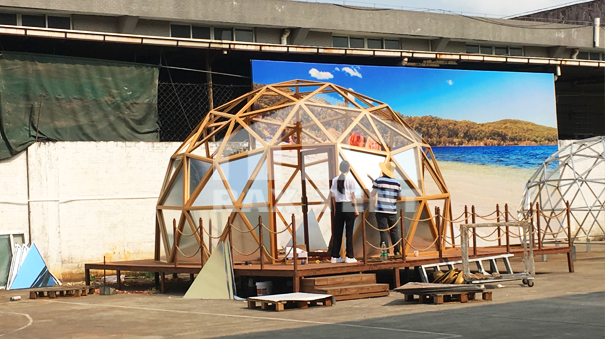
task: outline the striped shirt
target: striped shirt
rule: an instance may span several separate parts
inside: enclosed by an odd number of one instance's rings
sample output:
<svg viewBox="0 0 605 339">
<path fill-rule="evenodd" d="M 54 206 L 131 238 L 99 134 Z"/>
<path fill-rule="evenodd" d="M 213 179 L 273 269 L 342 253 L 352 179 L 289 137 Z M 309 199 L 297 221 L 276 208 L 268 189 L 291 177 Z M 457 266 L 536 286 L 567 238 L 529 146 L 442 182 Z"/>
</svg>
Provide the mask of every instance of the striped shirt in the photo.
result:
<svg viewBox="0 0 605 339">
<path fill-rule="evenodd" d="M 397 198 L 401 191 L 401 187 L 398 181 L 394 179 L 384 176 L 383 176 L 376 179 L 373 184 L 373 189 L 377 191 L 377 199 L 376 212 L 379 213 L 396 214 L 396 202 Z"/>
</svg>

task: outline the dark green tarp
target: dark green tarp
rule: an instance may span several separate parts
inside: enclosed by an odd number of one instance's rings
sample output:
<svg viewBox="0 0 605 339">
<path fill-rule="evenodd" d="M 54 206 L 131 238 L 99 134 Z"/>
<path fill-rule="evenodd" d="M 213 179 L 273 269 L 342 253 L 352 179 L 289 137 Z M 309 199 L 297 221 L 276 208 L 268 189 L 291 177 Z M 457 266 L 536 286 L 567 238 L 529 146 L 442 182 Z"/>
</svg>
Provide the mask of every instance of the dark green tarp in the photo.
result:
<svg viewBox="0 0 605 339">
<path fill-rule="evenodd" d="M 159 141 L 159 130 L 157 114 L 157 96 L 158 72 L 157 68 L 133 64 L 90 59 L 43 55 L 1 52 L 0 61 L 0 132 L 2 139 L 0 143 L 0 159 L 8 158 L 25 149 L 35 141 L 37 135 L 39 140 L 72 141 Z"/>
</svg>

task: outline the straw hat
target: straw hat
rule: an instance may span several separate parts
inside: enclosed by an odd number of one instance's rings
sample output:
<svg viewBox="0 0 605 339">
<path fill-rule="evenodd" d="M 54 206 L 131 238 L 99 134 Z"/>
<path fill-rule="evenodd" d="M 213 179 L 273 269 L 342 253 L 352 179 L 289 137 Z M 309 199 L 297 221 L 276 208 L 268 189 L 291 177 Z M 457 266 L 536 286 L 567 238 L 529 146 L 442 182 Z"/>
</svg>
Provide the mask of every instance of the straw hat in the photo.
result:
<svg viewBox="0 0 605 339">
<path fill-rule="evenodd" d="M 395 178 L 395 165 L 391 162 L 382 162 L 378 164 L 380 168 L 385 175 L 391 178 Z"/>
</svg>

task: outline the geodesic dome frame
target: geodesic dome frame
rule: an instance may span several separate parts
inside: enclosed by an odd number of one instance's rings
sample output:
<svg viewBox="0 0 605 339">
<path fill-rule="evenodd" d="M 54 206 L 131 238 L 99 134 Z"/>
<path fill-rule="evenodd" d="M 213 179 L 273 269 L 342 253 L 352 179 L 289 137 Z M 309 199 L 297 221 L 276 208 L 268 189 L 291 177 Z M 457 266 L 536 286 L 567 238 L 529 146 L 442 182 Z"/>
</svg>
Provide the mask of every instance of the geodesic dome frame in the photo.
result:
<svg viewBox="0 0 605 339">
<path fill-rule="evenodd" d="M 531 205 L 539 204 L 543 212 L 547 217 L 546 232 L 541 240 L 555 240 L 568 237 L 566 216 L 564 212 L 567 200 L 570 205 L 571 236 L 575 242 L 578 237 L 583 238 L 605 235 L 605 136 L 576 141 L 562 147 L 545 161 L 527 183 L 521 202 L 520 213 L 528 214 Z"/>
<path fill-rule="evenodd" d="M 368 199 L 372 184 L 369 176 L 376 177 L 380 174 L 378 162 L 393 161 L 397 168 L 397 178 L 402 185 L 403 198 L 398 203 L 398 209 L 403 209 L 407 243 L 406 251 L 412 252 L 416 249 L 433 252 L 445 244 L 445 236 L 441 244 L 436 243 L 438 228 L 432 216 L 431 207 L 438 205 L 445 211 L 450 211 L 450 196 L 430 146 L 386 104 L 334 84 L 312 81 L 295 80 L 261 87 L 211 111 L 172 156 L 157 205 L 156 258 L 162 248 L 167 262 L 200 260 L 199 249 L 207 256 L 227 227 L 234 229 L 232 243 L 235 262 L 258 259 L 259 233 L 257 225 L 260 216 L 269 230 L 263 241 L 269 255 L 276 259 L 280 254 L 280 250 L 291 242 L 292 227 L 289 223 L 291 213 L 304 225 L 300 232 L 297 224 L 297 243 L 305 243 L 307 250 L 326 250 L 331 231 L 331 211 L 328 198 L 330 181 L 337 173 L 338 164 L 344 159 L 351 163 L 351 171 L 360 188 L 356 192 L 360 206 L 372 222 Z M 356 248 L 362 248 L 358 217 L 355 233 Z M 378 243 L 378 232 L 369 231 L 368 237 Z M 171 225 L 176 220 L 176 235 Z M 200 220 L 206 225 L 200 230 Z"/>
</svg>

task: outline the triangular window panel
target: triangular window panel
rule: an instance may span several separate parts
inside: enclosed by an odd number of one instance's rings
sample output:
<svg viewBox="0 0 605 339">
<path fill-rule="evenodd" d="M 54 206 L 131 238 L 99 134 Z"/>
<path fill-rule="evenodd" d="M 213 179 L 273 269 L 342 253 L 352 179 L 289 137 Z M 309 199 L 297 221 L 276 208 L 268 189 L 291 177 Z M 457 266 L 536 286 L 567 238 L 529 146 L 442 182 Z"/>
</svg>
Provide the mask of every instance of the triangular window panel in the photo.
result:
<svg viewBox="0 0 605 339">
<path fill-rule="evenodd" d="M 201 218 L 203 229 L 202 231 L 205 247 L 210 251 L 217 247 L 219 241 L 219 237 L 223 234 L 233 210 L 231 209 L 223 209 L 217 208 L 210 210 L 190 210 L 189 212 L 197 228 L 199 228 Z M 199 252 L 197 256 L 201 256 Z"/>
<path fill-rule="evenodd" d="M 206 183 L 199 194 L 195 199 L 192 206 L 232 206 L 233 204 L 231 200 L 228 192 L 223 183 L 223 181 L 218 171 L 216 169 L 210 178 Z"/>
<path fill-rule="evenodd" d="M 308 102 L 315 103 L 325 104 L 329 105 L 345 107 L 354 108 L 358 107 L 352 104 L 352 98 L 345 97 L 331 87 L 329 87 L 307 99 Z"/>
<path fill-rule="evenodd" d="M 181 159 L 182 158 L 179 158 L 175 159 L 171 159 L 171 163 L 168 169 L 168 172 L 166 176 L 162 191 L 164 191 L 169 183 L 172 176 L 174 172 L 180 163 Z"/>
<path fill-rule="evenodd" d="M 183 206 L 183 190 L 184 186 L 183 177 L 183 167 L 181 166 L 173 177 L 176 176 L 176 178 L 168 190 L 168 193 L 161 205 L 168 206 L 175 206 L 179 207 Z"/>
<path fill-rule="evenodd" d="M 193 192 L 197 187 L 212 165 L 211 163 L 190 158 L 189 160 L 190 166 L 189 177 L 190 175 L 190 194 L 193 194 Z"/>
<path fill-rule="evenodd" d="M 229 240 L 219 243 L 216 251 L 208 260 L 184 296 L 183 299 L 233 299 L 236 292 L 235 281 L 233 275 L 233 266 Z"/>
<path fill-rule="evenodd" d="M 337 140 L 342 135 L 353 119 L 358 113 L 347 110 L 342 110 L 326 107 L 311 105 L 307 103 L 306 106 L 323 126 L 325 130 L 329 133 L 333 140 Z"/>
<path fill-rule="evenodd" d="M 283 95 L 269 89 L 256 100 L 252 106 L 252 110 L 261 110 L 273 106 L 277 106 L 294 102 L 291 99 Z M 286 94 L 290 94 L 288 88 L 285 88 L 281 91 L 286 92 Z"/>
<path fill-rule="evenodd" d="M 252 174 L 253 174 L 263 154 L 257 154 L 246 157 L 221 163 L 220 166 L 230 187 L 231 191 L 236 199 L 239 197 Z M 266 166 L 261 167 L 261 172 L 264 171 L 264 176 L 266 179 Z"/>
<path fill-rule="evenodd" d="M 174 223 L 176 222 L 177 228 L 181 217 L 182 211 L 180 210 L 175 210 L 162 209 L 160 212 L 163 219 L 164 225 L 168 238 L 166 239 L 168 242 L 168 249 L 172 249 L 174 238 Z"/>
<path fill-rule="evenodd" d="M 311 209 L 308 214 L 308 228 L 309 247 L 311 251 L 318 250 L 327 250 L 328 246 L 329 238 L 326 240 L 318 222 L 314 211 Z M 296 239 L 297 245 L 305 244 L 305 235 L 304 220 L 299 220 L 296 230 Z M 293 243 L 292 238 L 287 244 L 287 246 L 291 247 Z"/>
<path fill-rule="evenodd" d="M 312 119 L 307 112 L 301 113 L 302 135 L 302 144 L 324 143 L 328 143 L 332 141 L 328 137 L 321 129 Z"/>
<path fill-rule="evenodd" d="M 200 244 L 197 239 L 198 239 L 199 234 L 196 226 L 192 226 L 189 221 L 186 217 L 183 221 L 182 229 L 180 233 L 180 237 L 179 241 L 178 246 L 179 251 L 177 251 L 178 261 L 179 263 L 188 262 L 201 262 L 201 253 Z"/>
<path fill-rule="evenodd" d="M 342 143 L 347 144 L 353 146 L 361 147 L 373 150 L 384 150 L 375 130 L 371 126 L 369 122 L 366 117 L 363 117 L 355 126 L 343 140 Z"/>
<path fill-rule="evenodd" d="M 418 158 L 417 148 L 412 148 L 402 152 L 397 153 L 392 156 L 395 161 L 400 169 L 407 175 L 410 180 L 412 180 L 415 186 L 421 188 L 421 164 Z"/>
<path fill-rule="evenodd" d="M 401 172 L 401 171 L 398 167 L 395 173 L 396 177 L 394 178 L 400 183 L 401 187 L 401 196 L 404 197 L 414 197 L 421 196 L 421 186 L 417 189 L 413 188 L 404 177 Z"/>
<path fill-rule="evenodd" d="M 443 193 L 439 187 L 440 187 L 429 171 L 429 170 L 425 168 L 424 173 L 424 189 L 425 195 L 435 195 Z"/>
<path fill-rule="evenodd" d="M 435 236 L 433 233 L 431 224 L 428 222 L 431 220 L 425 220 L 430 217 L 428 212 L 427 205 L 423 204 L 423 209 L 419 219 L 418 223 L 414 231 L 413 236 L 411 240 L 411 245 L 409 249 L 408 248 L 408 253 L 414 253 L 414 251 L 418 251 L 419 253 L 436 251 L 438 249 L 435 240 Z M 408 237 L 408 241 L 410 241 L 409 237 L 411 234 Z"/>
<path fill-rule="evenodd" d="M 224 158 L 251 150 L 251 142 L 254 143 L 255 139 L 251 137 L 249 132 L 241 125 L 236 122 L 233 130 L 229 136 L 227 140 L 224 141 L 223 150 L 220 157 Z"/>
<path fill-rule="evenodd" d="M 55 286 L 59 283 L 49 271 L 42 257 L 35 244 L 32 245 L 21 264 L 14 279 L 9 286 L 11 290 L 15 289 L 36 288 Z"/>
<path fill-rule="evenodd" d="M 268 202 L 268 193 L 267 166 L 266 161 L 264 161 L 258 173 L 254 178 L 250 178 L 253 182 L 246 192 L 244 192 L 245 196 L 243 200 L 243 204 L 250 204 L 264 202 Z"/>
<path fill-rule="evenodd" d="M 232 237 L 233 255 L 233 262 L 240 263 L 248 261 L 259 261 L 260 259 L 258 227 L 263 227 L 258 225 L 258 217 L 261 216 L 264 224 L 269 226 L 269 219 L 268 212 L 264 207 L 262 210 L 258 208 L 243 209 L 241 213 L 237 213 L 233 221 Z M 270 251 L 270 236 L 264 237 L 265 247 L 267 251 Z M 265 256 L 265 260 L 269 257 Z M 244 216 L 242 219 L 242 213 Z M 266 233 L 268 236 L 268 231 Z"/>
<path fill-rule="evenodd" d="M 342 152 L 359 178 L 365 189 L 372 190 L 372 180 L 370 177 L 374 179 L 380 177 L 381 171 L 378 163 L 385 162 L 385 156 L 378 155 L 345 149 L 343 147 Z"/>
<path fill-rule="evenodd" d="M 381 119 L 372 118 L 380 134 L 388 147 L 392 150 L 406 146 L 414 142 L 409 136 L 409 133 L 403 133 L 399 127 L 396 122 L 386 122 Z"/>
</svg>

